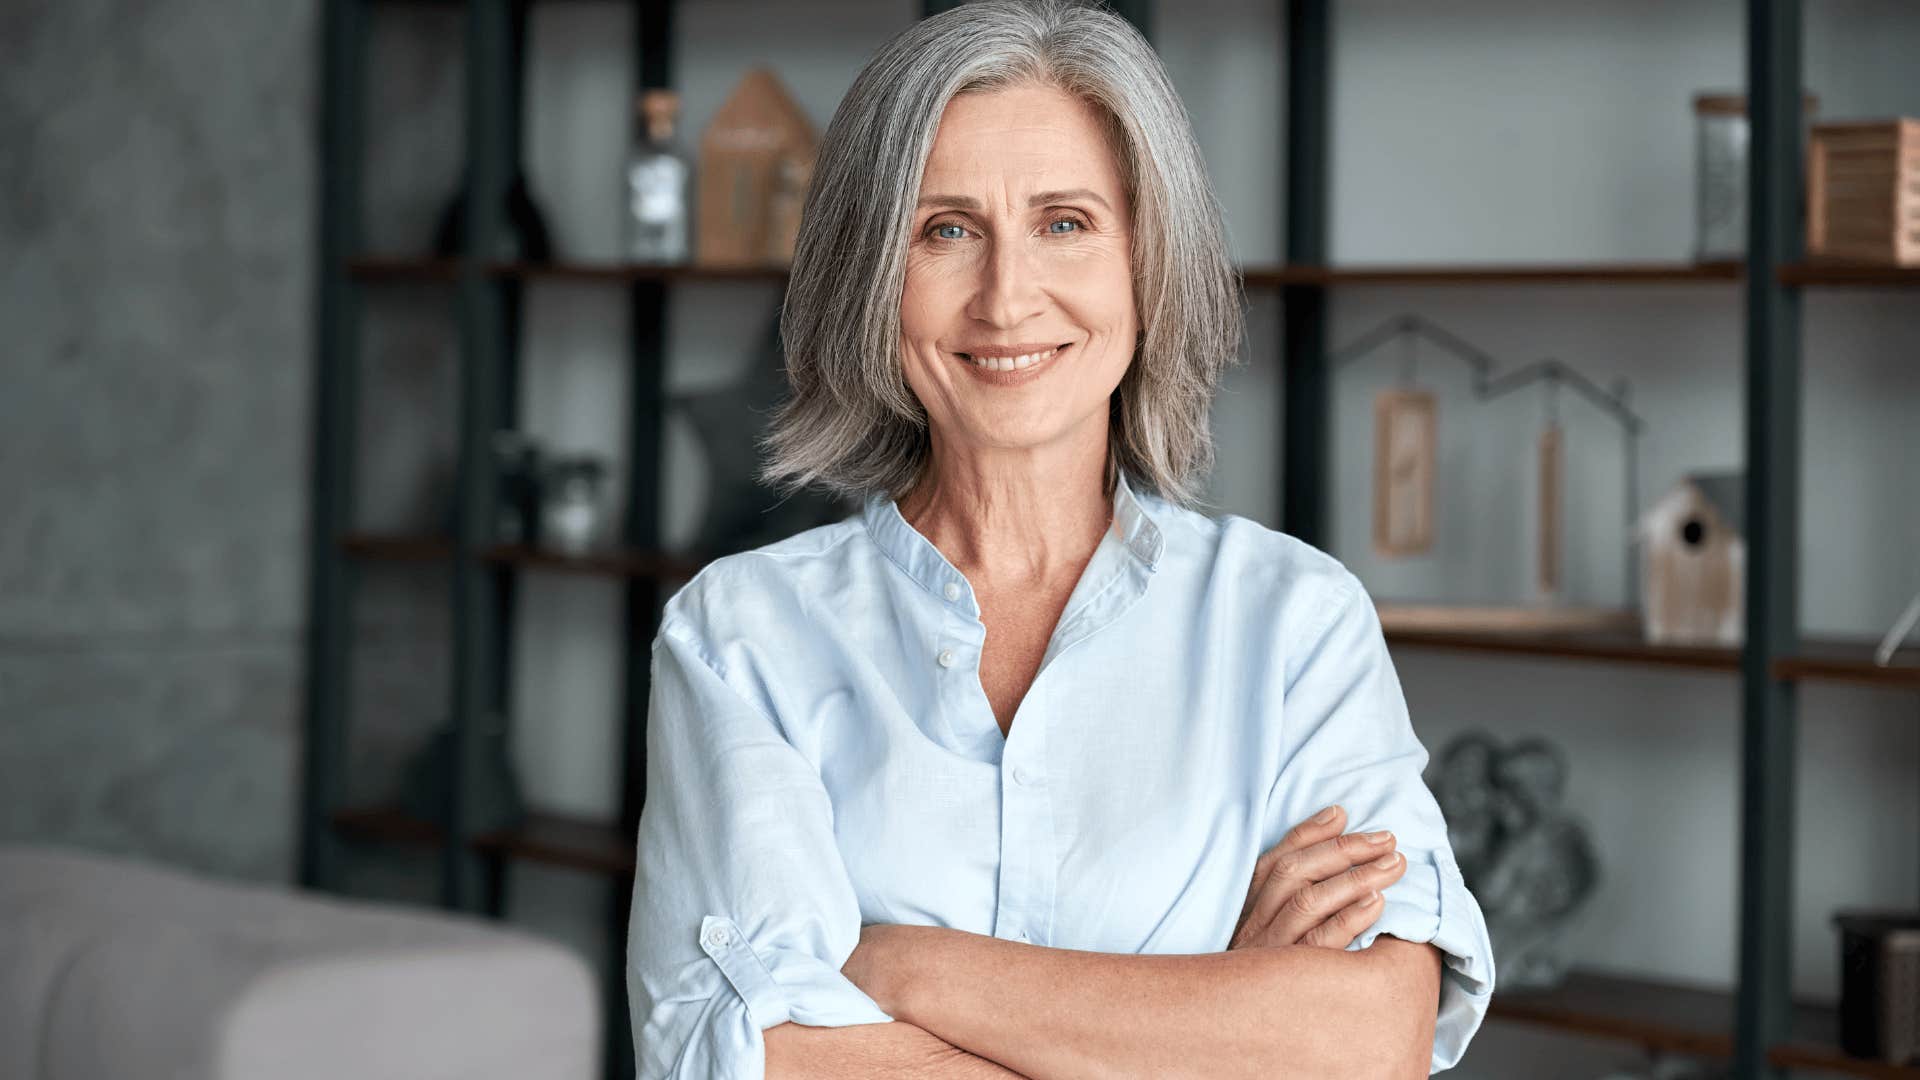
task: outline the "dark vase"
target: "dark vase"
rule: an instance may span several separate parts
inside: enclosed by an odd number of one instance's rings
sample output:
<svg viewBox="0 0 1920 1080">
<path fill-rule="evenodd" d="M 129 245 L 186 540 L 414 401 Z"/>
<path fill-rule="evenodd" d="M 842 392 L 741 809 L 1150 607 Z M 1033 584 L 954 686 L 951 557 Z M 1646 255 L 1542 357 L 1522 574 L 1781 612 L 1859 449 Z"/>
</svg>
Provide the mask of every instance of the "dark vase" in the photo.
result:
<svg viewBox="0 0 1920 1080">
<path fill-rule="evenodd" d="M 499 210 L 501 228 L 496 231 L 498 245 L 493 252 L 481 253 L 482 258 L 498 261 L 550 261 L 553 255 L 550 232 L 532 194 L 521 160 L 520 116 L 524 105 L 525 50 L 528 43 L 529 0 L 510 0 L 510 32 L 507 51 L 508 111 L 505 140 L 513 159 L 511 176 L 506 187 L 504 204 Z M 433 243 L 436 256 L 453 259 L 463 252 L 467 194 L 464 181 L 439 216 Z"/>
<path fill-rule="evenodd" d="M 552 259 L 550 236 L 543 217 L 532 198 L 524 173 L 517 168 L 506 192 L 504 211 L 504 228 L 496 234 L 499 240 L 496 250 L 486 257 L 499 261 L 542 262 Z M 466 194 L 463 187 L 452 199 L 442 214 L 435 233 L 434 250 L 440 258 L 453 258 L 461 255 L 464 242 Z"/>
</svg>

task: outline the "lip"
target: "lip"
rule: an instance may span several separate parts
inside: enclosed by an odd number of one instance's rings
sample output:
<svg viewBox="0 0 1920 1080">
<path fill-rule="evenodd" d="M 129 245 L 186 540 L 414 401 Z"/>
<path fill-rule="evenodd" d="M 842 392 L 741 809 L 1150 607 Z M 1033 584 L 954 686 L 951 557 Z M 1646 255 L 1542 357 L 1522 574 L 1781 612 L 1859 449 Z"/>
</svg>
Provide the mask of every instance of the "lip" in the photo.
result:
<svg viewBox="0 0 1920 1080">
<path fill-rule="evenodd" d="M 1054 354 L 1021 370 L 996 371 L 983 368 L 971 362 L 966 355 L 957 352 L 953 354 L 957 363 L 964 367 L 970 375 L 990 385 L 999 386 L 1010 386 L 1019 385 L 1037 378 L 1045 373 L 1058 362 L 1062 354 L 1077 343 L 1070 342 L 1056 345 L 1021 346 L 1024 351 L 1009 355 L 1022 355 L 1054 349 Z M 983 355 L 995 355 L 990 352 Z"/>
<path fill-rule="evenodd" d="M 997 346 L 981 344 L 966 349 L 956 350 L 969 356 L 993 358 L 1007 358 L 1038 353 L 1058 346 L 1058 342 L 1043 342 L 1019 343 L 1006 346 Z"/>
</svg>

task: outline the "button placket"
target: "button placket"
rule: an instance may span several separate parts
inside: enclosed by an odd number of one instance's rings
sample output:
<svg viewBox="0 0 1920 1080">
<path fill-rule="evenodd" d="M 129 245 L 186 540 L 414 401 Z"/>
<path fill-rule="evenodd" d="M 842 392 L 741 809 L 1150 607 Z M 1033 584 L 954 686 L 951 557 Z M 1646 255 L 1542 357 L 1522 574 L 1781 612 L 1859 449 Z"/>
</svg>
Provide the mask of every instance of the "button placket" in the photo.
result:
<svg viewBox="0 0 1920 1080">
<path fill-rule="evenodd" d="M 1003 749 L 1002 766 L 1001 860 L 995 934 L 1006 939 L 1029 943 L 1047 939 L 1051 931 L 1056 892 L 1057 850 L 1053 808 L 1045 782 L 1047 723 L 1050 700 L 1047 687 L 1037 678 L 1021 708 L 1021 719 L 1017 720 Z"/>
</svg>

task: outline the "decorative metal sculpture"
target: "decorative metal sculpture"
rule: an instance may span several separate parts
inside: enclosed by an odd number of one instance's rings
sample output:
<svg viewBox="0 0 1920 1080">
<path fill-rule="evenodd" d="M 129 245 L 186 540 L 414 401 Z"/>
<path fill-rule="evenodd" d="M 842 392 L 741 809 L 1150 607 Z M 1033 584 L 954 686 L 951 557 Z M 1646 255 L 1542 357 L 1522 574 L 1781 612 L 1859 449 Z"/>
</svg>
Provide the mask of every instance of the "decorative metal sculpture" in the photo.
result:
<svg viewBox="0 0 1920 1080">
<path fill-rule="evenodd" d="M 1563 981 L 1569 962 L 1554 946 L 1570 921 L 1592 894 L 1599 878 L 1598 861 L 1584 825 L 1560 805 L 1568 769 L 1563 752 L 1538 737 L 1519 740 L 1505 749 L 1486 732 L 1472 731 L 1453 739 L 1429 767 L 1427 781 L 1448 823 L 1449 840 L 1464 879 L 1482 908 L 1494 948 L 1494 963 L 1502 990 L 1545 989 Z"/>
<path fill-rule="evenodd" d="M 1483 403 L 1543 380 L 1546 384 L 1545 415 L 1539 446 L 1538 589 L 1543 596 L 1557 596 L 1563 586 L 1560 560 L 1563 442 L 1557 401 L 1561 386 L 1571 387 L 1616 421 L 1624 433 L 1626 495 L 1629 529 L 1638 499 L 1638 439 L 1645 422 L 1629 408 L 1629 384 L 1620 377 L 1608 391 L 1599 388 L 1573 368 L 1554 358 L 1538 360 L 1496 377 L 1494 358 L 1446 329 L 1418 315 L 1403 314 L 1384 321 L 1328 355 L 1328 368 L 1335 370 L 1372 355 L 1393 342 L 1401 344 L 1402 373 L 1397 387 L 1381 392 L 1376 401 L 1375 550 L 1384 557 L 1424 553 L 1431 543 L 1434 511 L 1436 407 L 1433 394 L 1417 384 L 1417 347 L 1423 342 L 1466 364 L 1472 370 L 1474 397 Z M 1626 581 L 1637 580 L 1636 551 L 1627 550 Z"/>
</svg>

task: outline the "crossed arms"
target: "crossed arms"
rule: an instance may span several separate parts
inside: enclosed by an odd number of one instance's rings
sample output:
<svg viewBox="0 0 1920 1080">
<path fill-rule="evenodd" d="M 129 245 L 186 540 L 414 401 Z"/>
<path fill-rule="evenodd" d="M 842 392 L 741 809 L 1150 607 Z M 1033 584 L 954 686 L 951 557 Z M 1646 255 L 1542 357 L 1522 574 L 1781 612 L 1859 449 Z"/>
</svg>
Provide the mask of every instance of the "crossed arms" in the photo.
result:
<svg viewBox="0 0 1920 1080">
<path fill-rule="evenodd" d="M 1357 952 L 1302 945 L 1191 955 L 1111 954 L 1047 948 L 937 927 L 870 926 L 847 969 L 895 1023 L 816 1029 L 786 1022 L 764 1031 L 768 1080 L 988 1077 L 1350 1077 L 1371 1080 L 1428 1076 L 1441 974 L 1437 948 L 1384 935 Z"/>
</svg>

